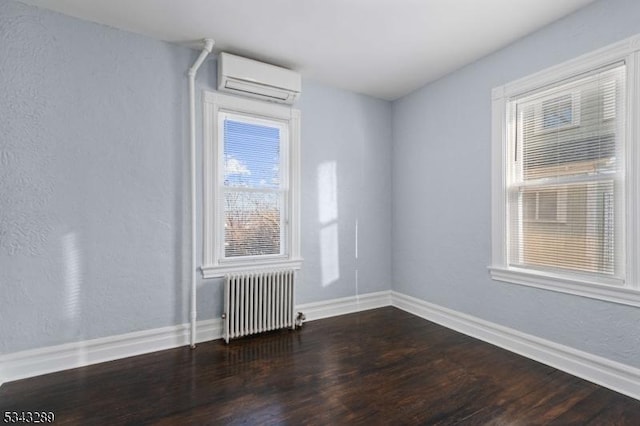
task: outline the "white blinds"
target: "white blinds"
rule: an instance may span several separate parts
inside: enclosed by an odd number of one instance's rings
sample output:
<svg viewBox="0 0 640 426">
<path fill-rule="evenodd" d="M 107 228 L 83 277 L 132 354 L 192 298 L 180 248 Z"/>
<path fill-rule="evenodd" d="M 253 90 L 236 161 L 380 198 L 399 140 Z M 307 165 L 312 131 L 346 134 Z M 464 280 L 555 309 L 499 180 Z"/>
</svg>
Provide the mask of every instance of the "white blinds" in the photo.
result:
<svg viewBox="0 0 640 426">
<path fill-rule="evenodd" d="M 286 133 L 279 123 L 270 123 L 230 114 L 221 114 L 223 134 L 224 158 L 222 192 L 223 211 L 225 216 L 224 243 L 224 257 L 232 257 L 278 255 L 282 253 L 282 241 L 285 199 L 286 193 L 282 174 L 286 172 L 286 167 L 281 167 L 283 162 L 281 145 Z"/>
<path fill-rule="evenodd" d="M 618 65 L 510 100 L 509 106 L 511 125 L 508 152 L 510 156 L 507 187 L 508 251 L 509 265 L 558 273 L 567 271 L 613 277 L 621 274 L 620 261 L 622 255 L 624 180 L 623 137 L 624 124 L 625 64 Z"/>
</svg>

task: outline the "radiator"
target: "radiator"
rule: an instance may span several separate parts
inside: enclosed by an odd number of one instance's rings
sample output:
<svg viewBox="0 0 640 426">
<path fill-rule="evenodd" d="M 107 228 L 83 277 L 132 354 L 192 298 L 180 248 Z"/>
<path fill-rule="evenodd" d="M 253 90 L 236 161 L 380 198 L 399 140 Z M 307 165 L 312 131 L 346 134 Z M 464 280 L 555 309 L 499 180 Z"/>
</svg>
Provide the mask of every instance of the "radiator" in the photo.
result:
<svg viewBox="0 0 640 426">
<path fill-rule="evenodd" d="M 295 329 L 294 306 L 294 286 L 295 270 L 277 270 L 265 272 L 227 274 L 225 280 L 224 339 L 227 344 L 230 339 L 277 329 L 288 328 Z"/>
</svg>

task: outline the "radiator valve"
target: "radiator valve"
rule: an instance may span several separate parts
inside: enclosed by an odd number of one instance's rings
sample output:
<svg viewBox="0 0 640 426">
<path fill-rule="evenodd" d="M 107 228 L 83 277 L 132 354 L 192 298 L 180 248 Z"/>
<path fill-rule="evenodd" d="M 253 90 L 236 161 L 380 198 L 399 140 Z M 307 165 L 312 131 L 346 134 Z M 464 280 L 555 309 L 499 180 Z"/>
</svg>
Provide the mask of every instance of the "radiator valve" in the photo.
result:
<svg viewBox="0 0 640 426">
<path fill-rule="evenodd" d="M 298 312 L 295 322 L 297 327 L 301 327 L 303 324 L 304 320 L 306 320 L 306 316 L 301 312 Z"/>
</svg>

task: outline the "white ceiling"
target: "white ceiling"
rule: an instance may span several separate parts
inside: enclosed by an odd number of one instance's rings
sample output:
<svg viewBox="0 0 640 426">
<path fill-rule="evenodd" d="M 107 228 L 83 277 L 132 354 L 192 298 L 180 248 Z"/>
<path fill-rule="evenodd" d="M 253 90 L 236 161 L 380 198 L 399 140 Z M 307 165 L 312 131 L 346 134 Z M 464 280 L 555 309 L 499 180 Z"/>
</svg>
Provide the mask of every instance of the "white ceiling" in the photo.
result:
<svg viewBox="0 0 640 426">
<path fill-rule="evenodd" d="M 216 39 L 215 50 L 235 53 L 299 70 L 305 77 L 334 86 L 388 100 L 396 99 L 452 71 L 494 51 L 594 1 L 590 0 L 22 0 L 27 3 L 58 11 L 65 14 L 172 42 L 187 43 L 207 37 Z"/>
</svg>

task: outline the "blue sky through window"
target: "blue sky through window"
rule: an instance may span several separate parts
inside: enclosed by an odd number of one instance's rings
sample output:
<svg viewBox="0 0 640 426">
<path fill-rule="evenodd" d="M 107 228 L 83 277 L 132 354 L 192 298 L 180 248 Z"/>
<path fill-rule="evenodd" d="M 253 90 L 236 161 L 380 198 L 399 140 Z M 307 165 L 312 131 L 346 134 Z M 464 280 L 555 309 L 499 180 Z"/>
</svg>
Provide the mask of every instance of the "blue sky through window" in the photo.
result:
<svg viewBox="0 0 640 426">
<path fill-rule="evenodd" d="M 225 186 L 261 189 L 279 189 L 280 185 L 280 128 L 230 119 L 224 119 L 224 182 Z"/>
</svg>

